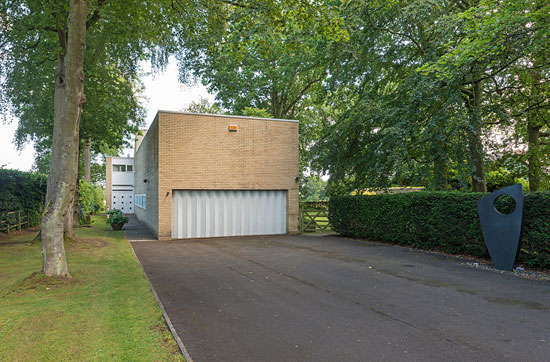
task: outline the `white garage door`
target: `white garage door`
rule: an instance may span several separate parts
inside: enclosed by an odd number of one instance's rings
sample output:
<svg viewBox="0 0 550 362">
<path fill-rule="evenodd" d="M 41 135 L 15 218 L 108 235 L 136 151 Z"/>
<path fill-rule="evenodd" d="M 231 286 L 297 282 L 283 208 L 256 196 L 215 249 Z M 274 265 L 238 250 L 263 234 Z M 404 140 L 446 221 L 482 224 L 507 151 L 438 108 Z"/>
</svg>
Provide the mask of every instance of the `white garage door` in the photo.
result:
<svg viewBox="0 0 550 362">
<path fill-rule="evenodd" d="M 287 195 L 286 191 L 206 191 L 178 190 L 173 192 L 173 223 L 172 238 L 181 238 L 211 237 L 226 236 L 282 234 L 286 233 L 286 223 Z"/>
</svg>

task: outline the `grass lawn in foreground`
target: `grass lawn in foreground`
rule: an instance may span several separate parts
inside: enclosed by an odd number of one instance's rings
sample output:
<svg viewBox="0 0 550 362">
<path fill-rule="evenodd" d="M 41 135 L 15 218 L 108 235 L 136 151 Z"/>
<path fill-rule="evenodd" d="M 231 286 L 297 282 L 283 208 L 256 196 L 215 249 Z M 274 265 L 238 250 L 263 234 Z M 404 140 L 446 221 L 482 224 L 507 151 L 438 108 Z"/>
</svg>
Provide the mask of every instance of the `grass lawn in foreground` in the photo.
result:
<svg viewBox="0 0 550 362">
<path fill-rule="evenodd" d="M 40 241 L 32 241 L 37 231 L 8 236 L 0 234 L 0 361 L 184 361 L 171 334 L 163 321 L 162 314 L 127 240 L 124 231 L 112 231 L 103 217 L 94 217 L 93 228 L 80 228 L 76 231 L 77 241 L 66 243 L 66 251 L 71 279 L 46 279 L 40 274 L 41 264 Z"/>
</svg>

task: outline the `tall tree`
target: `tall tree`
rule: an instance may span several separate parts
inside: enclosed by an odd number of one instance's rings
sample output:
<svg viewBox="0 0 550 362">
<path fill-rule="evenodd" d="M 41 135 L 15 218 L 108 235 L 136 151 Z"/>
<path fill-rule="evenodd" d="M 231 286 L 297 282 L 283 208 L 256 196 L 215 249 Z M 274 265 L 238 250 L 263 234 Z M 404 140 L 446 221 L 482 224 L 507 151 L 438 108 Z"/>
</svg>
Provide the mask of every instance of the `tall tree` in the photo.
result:
<svg viewBox="0 0 550 362">
<path fill-rule="evenodd" d="M 249 107 L 268 110 L 274 118 L 293 118 L 302 107 L 305 98 L 320 87 L 327 74 L 327 67 L 330 61 L 327 50 L 332 40 L 346 38 L 339 25 L 341 21 L 336 10 L 326 1 L 289 0 L 281 1 L 271 1 L 248 0 L 243 2 L 223 1 L 203 2 L 205 15 L 190 33 L 186 28 L 180 38 L 184 41 L 184 50 L 178 54 L 181 78 L 185 83 L 198 78 L 215 94 L 222 107 L 238 113 Z"/>
<path fill-rule="evenodd" d="M 43 273 L 47 276 L 70 276 L 65 255 L 64 242 L 64 222 L 66 213 L 74 195 L 78 161 L 78 145 L 79 123 L 82 106 L 85 101 L 84 88 L 84 69 L 83 71 L 86 28 L 87 6 L 86 0 L 71 0 L 68 15 L 67 35 L 63 32 L 59 34 L 63 54 L 58 54 L 57 73 L 55 85 L 54 122 L 52 156 L 52 163 L 48 180 L 48 189 L 46 199 L 46 206 L 42 219 L 41 229 L 43 264 Z"/>
<path fill-rule="evenodd" d="M 442 78 L 452 78 L 459 74 L 471 74 L 464 82 L 470 87 L 463 89 L 467 103 L 475 106 L 469 108 L 476 121 L 471 124 L 491 127 L 493 135 L 498 129 L 501 138 L 506 134 L 511 134 L 512 138 L 527 145 L 530 186 L 532 192 L 539 188 L 542 169 L 543 155 L 540 138 L 548 135 L 550 96 L 549 88 L 550 80 L 550 47 L 547 40 L 550 35 L 550 5 L 545 1 L 511 0 L 483 0 L 452 17 L 450 23 L 451 27 L 462 29 L 454 41 L 439 58 L 424 67 Z M 493 146 L 502 149 L 512 140 L 508 139 Z"/>
<path fill-rule="evenodd" d="M 202 1 L 201 18 L 195 19 L 192 30 L 183 27 L 181 39 L 183 43 L 182 51 L 178 55 L 181 81 L 192 82 L 199 78 L 216 97 L 217 103 L 232 114 L 251 115 L 275 118 L 298 119 L 300 123 L 300 170 L 305 171 L 310 161 L 308 149 L 314 140 L 313 128 L 322 128 L 325 122 L 311 117 L 315 112 L 326 114 L 323 104 L 325 81 L 328 75 L 328 68 L 332 60 L 330 50 L 335 42 L 345 41 L 347 37 L 337 8 L 332 1 L 286 0 L 281 1 L 247 0 L 238 2 L 230 1 Z"/>
<path fill-rule="evenodd" d="M 92 142 L 90 138 L 86 140 L 84 140 L 85 145 L 84 146 L 83 156 L 84 170 L 84 174 L 83 178 L 84 182 L 91 183 L 91 161 L 92 163 L 91 156 L 91 144 Z"/>
<path fill-rule="evenodd" d="M 36 0 L 14 2 L 4 1 L 0 3 L 0 26 L 7 31 L 1 31 L 0 40 L 2 60 L 0 68 L 0 79 L 4 85 L 1 99 L 22 122 L 32 119 L 44 120 L 35 128 L 53 129 L 51 140 L 52 150 L 48 194 L 42 229 L 43 253 L 44 257 L 43 270 L 46 275 L 68 275 L 63 246 L 63 222 L 76 184 L 79 140 L 79 120 L 85 98 L 82 87 L 77 82 L 83 83 L 85 62 L 91 61 L 91 65 L 86 69 L 104 73 L 121 74 L 117 83 L 111 83 L 115 92 L 121 85 L 130 83 L 136 77 L 138 61 L 147 57 L 152 59 L 154 64 L 162 64 L 166 59 L 166 52 L 172 41 L 173 20 L 171 2 L 159 2 L 144 4 L 140 1 L 108 2 L 104 0 L 86 1 L 79 0 L 41 2 Z M 103 127 L 104 133 L 115 134 L 107 127 Z M 85 41 L 91 46 L 85 56 Z M 52 96 L 52 86 L 55 77 L 55 89 Z M 99 84 L 104 77 L 96 80 Z M 145 16 L 150 23 L 144 21 Z"/>
<path fill-rule="evenodd" d="M 329 173 L 338 190 L 368 187 L 381 187 L 412 182 L 436 189 L 447 189 L 453 177 L 463 188 L 468 181 L 474 191 L 486 191 L 485 164 L 500 153 L 511 151 L 510 142 L 527 144 L 532 190 L 536 190 L 543 167 L 547 131 L 548 89 L 548 27 L 550 13 L 547 2 L 522 0 L 442 1 L 382 1 L 372 2 L 346 2 L 341 7 L 351 40 L 339 47 L 340 60 L 334 63 L 329 72 L 332 93 L 328 98 L 340 115 L 315 148 L 316 161 L 320 169 Z"/>
<path fill-rule="evenodd" d="M 334 108 L 339 110 L 338 120 L 333 123 L 315 149 L 316 158 L 320 168 L 331 175 L 331 182 L 340 185 L 346 184 L 351 189 L 370 187 L 386 187 L 392 184 L 419 184 L 438 189 L 447 189 L 449 182 L 449 168 L 453 165 L 464 174 L 466 165 L 462 156 L 465 152 L 465 137 L 469 130 L 467 116 L 460 90 L 460 79 L 442 80 L 417 72 L 418 67 L 440 55 L 451 35 L 441 30 L 442 21 L 448 14 L 460 11 L 455 2 L 435 2 L 418 0 L 412 1 L 347 2 L 342 8 L 350 38 L 349 42 L 340 46 L 338 50 L 339 59 L 330 70 L 331 93 L 328 98 Z M 463 185 L 466 177 L 461 177 Z"/>
</svg>

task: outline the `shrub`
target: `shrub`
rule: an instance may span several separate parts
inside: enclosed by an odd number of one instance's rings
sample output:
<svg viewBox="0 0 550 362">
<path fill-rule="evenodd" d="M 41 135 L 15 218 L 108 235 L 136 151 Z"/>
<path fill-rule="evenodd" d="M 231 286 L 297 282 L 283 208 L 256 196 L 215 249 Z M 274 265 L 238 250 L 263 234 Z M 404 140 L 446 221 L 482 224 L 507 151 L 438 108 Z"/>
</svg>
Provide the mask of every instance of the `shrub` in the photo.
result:
<svg viewBox="0 0 550 362">
<path fill-rule="evenodd" d="M 518 183 L 522 183 L 524 191 L 529 191 L 529 185 L 528 181 L 520 177 L 517 177 L 514 173 L 502 168 L 496 169 L 498 170 L 491 171 L 487 173 L 487 191 L 491 192 L 504 187 L 513 185 Z"/>
<path fill-rule="evenodd" d="M 463 254 L 486 258 L 489 257 L 483 238 L 477 210 L 477 201 L 485 194 L 479 193 L 445 192 L 415 192 L 399 194 L 385 194 L 374 196 L 334 196 L 329 203 L 329 219 L 333 229 L 341 235 L 364 238 L 413 246 L 417 248 Z M 524 224 L 522 245 L 519 256 L 519 262 L 534 266 L 545 268 L 550 267 L 550 192 L 526 194 L 524 205 Z M 513 207 L 510 201 L 504 200 L 496 206 L 502 211 L 509 210 Z"/>
<path fill-rule="evenodd" d="M 0 168 L 0 212 L 20 210 L 40 210 L 44 207 L 44 203 L 47 185 L 47 176 L 40 174 Z"/>
<path fill-rule="evenodd" d="M 104 211 L 104 193 L 102 188 L 98 186 L 87 183 L 83 181 L 79 181 L 79 201 L 81 205 L 83 213 L 86 215 L 93 214 L 98 214 Z"/>
<path fill-rule="evenodd" d="M 125 216 L 124 215 L 121 210 L 117 209 L 113 209 L 109 211 L 108 212 L 108 216 L 107 223 L 111 225 L 116 224 L 125 224 L 129 222 L 129 219 Z"/>
</svg>

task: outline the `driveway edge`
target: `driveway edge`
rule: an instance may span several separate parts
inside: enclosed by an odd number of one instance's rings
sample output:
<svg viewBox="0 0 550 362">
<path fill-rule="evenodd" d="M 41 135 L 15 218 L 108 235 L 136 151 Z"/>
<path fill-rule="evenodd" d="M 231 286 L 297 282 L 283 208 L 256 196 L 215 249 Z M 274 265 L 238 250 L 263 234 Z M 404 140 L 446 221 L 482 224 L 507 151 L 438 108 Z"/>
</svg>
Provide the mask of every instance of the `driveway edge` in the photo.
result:
<svg viewBox="0 0 550 362">
<path fill-rule="evenodd" d="M 189 362 L 193 362 L 193 361 L 190 355 L 178 334 L 177 333 L 158 295 L 146 273 L 139 259 L 136 254 L 132 244 L 128 239 L 128 243 L 130 244 L 132 251 L 142 270 L 145 277 L 149 284 L 151 290 L 163 314 L 164 319 L 176 342 L 181 352 L 185 358 Z"/>
</svg>

